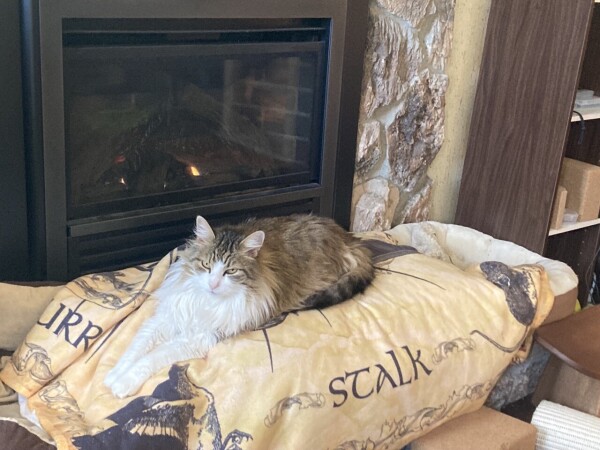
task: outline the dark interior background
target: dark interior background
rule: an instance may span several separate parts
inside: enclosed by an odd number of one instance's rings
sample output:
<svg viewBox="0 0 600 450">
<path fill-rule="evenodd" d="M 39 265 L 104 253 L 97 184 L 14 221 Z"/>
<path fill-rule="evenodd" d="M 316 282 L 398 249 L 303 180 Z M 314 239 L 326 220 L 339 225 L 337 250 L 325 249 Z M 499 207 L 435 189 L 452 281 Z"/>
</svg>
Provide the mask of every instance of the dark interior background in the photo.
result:
<svg viewBox="0 0 600 450">
<path fill-rule="evenodd" d="M 1 0 L 0 5 L 0 280 L 18 279 L 28 272 L 27 243 L 27 205 L 25 183 L 25 164 L 22 121 L 19 1 L 17 0 Z"/>
</svg>

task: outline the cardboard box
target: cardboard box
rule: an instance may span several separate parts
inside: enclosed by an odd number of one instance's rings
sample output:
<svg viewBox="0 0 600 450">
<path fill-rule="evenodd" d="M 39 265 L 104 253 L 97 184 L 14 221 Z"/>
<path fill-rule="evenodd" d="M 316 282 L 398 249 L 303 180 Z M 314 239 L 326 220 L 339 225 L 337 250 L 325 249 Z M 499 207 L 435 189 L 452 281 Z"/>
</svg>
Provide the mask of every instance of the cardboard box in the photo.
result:
<svg viewBox="0 0 600 450">
<path fill-rule="evenodd" d="M 535 450 L 537 430 L 533 425 L 486 407 L 483 407 L 476 411 L 451 420 L 411 443 L 411 450 Z"/>
<path fill-rule="evenodd" d="M 567 191 L 565 187 L 558 185 L 553 205 L 550 226 L 551 229 L 557 229 L 561 228 L 563 222 L 564 212 L 566 205 L 567 195 Z"/>
<path fill-rule="evenodd" d="M 564 158 L 559 177 L 559 185 L 564 187 L 568 193 L 566 201 L 566 208 L 575 210 L 579 213 L 579 217 L 578 221 L 583 221 L 592 220 L 598 218 L 600 207 L 600 167 L 595 165 L 568 158 Z"/>
<path fill-rule="evenodd" d="M 593 378 L 582 373 L 554 356 L 553 355 L 545 369 L 532 399 L 534 405 L 538 405 L 542 400 L 546 400 L 566 406 L 579 411 L 600 417 L 600 380 Z M 591 335 L 589 339 L 594 339 L 595 336 Z"/>
</svg>

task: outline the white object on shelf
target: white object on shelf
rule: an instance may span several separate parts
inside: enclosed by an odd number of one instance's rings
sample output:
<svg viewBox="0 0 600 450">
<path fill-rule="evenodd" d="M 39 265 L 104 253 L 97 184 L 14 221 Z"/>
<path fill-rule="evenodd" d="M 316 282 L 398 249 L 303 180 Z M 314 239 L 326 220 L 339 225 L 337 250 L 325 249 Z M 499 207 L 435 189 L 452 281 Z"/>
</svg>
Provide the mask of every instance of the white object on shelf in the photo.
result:
<svg viewBox="0 0 600 450">
<path fill-rule="evenodd" d="M 593 97 L 594 95 L 594 91 L 589 89 L 579 89 L 576 94 L 576 99 L 579 100 L 589 99 Z"/>
<path fill-rule="evenodd" d="M 550 229 L 548 235 L 551 236 L 572 231 L 600 224 L 600 217 L 599 219 L 589 220 L 591 221 L 576 222 L 568 225 L 564 223 L 561 228 L 557 229 Z"/>
<path fill-rule="evenodd" d="M 587 106 L 583 107 L 577 107 L 576 109 L 579 113 L 583 115 L 584 120 L 589 120 L 596 119 L 600 118 L 600 106 Z M 573 113 L 571 120 L 573 122 L 581 121 L 579 115 Z"/>
<path fill-rule="evenodd" d="M 577 98 L 575 101 L 575 107 L 577 108 L 593 106 L 597 106 L 600 105 L 600 97 L 596 96 L 592 96 L 591 98 Z"/>
<path fill-rule="evenodd" d="M 574 210 L 570 209 L 565 209 L 564 212 L 562 225 L 564 226 L 576 223 L 579 216 L 578 212 Z"/>
</svg>

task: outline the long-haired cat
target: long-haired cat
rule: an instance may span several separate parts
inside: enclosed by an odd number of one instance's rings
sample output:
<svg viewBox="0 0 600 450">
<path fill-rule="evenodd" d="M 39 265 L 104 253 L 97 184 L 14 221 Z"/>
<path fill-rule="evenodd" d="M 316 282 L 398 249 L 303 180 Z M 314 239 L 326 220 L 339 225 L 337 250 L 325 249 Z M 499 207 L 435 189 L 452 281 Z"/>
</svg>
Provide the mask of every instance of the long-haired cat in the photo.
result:
<svg viewBox="0 0 600 450">
<path fill-rule="evenodd" d="M 370 252 L 354 237 L 330 219 L 309 215 L 294 215 L 286 217 L 255 219 L 236 225 L 224 226 L 213 230 L 203 217 L 197 216 L 194 237 L 179 254 L 179 258 L 170 267 L 163 283 L 154 293 L 157 303 L 155 313 L 140 328 L 129 347 L 113 369 L 106 376 L 105 383 L 118 398 L 135 393 L 146 380 L 161 369 L 179 361 L 202 357 L 219 341 L 247 330 L 254 330 L 284 312 L 316 307 L 321 308 L 341 302 L 364 290 L 373 279 L 374 273 Z"/>
</svg>

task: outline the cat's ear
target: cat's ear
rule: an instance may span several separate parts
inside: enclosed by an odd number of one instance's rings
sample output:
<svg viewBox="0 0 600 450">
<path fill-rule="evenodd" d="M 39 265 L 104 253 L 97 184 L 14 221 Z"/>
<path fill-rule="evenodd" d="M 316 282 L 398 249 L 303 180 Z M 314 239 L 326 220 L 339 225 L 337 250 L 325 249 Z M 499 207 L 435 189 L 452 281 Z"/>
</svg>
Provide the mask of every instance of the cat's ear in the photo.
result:
<svg viewBox="0 0 600 450">
<path fill-rule="evenodd" d="M 239 249 L 255 259 L 258 255 L 258 253 L 262 246 L 264 242 L 265 237 L 265 233 L 259 230 L 250 234 L 241 242 Z"/>
<path fill-rule="evenodd" d="M 207 244 L 213 241 L 215 237 L 214 233 L 212 229 L 206 220 L 201 216 L 197 216 L 196 221 L 196 225 L 194 229 L 195 236 L 200 243 Z"/>
</svg>

